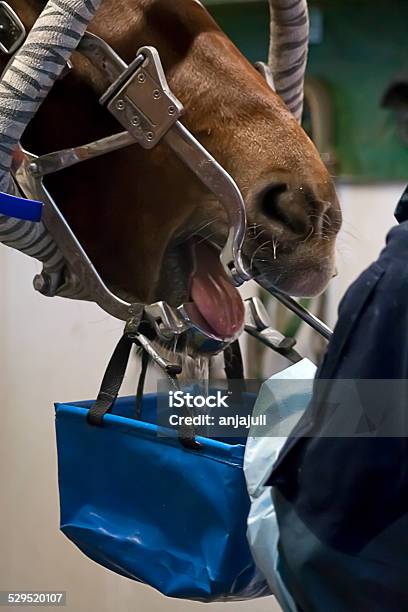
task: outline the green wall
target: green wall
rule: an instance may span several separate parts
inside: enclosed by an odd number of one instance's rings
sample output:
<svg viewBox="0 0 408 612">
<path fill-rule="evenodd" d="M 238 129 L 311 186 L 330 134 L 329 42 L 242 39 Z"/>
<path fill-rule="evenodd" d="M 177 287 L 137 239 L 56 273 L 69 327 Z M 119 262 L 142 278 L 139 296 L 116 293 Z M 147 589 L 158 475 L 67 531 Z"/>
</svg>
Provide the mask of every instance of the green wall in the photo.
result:
<svg viewBox="0 0 408 612">
<path fill-rule="evenodd" d="M 387 85 L 402 72 L 408 76 L 408 0 L 312 0 L 309 5 L 320 10 L 323 25 L 321 42 L 310 46 L 308 73 L 324 80 L 333 96 L 336 120 L 336 135 L 335 150 L 338 161 L 338 176 L 359 181 L 408 180 L 408 147 L 400 138 L 392 112 L 381 108 L 380 104 L 382 95 Z M 208 7 L 221 26 L 248 57 L 252 61 L 266 58 L 268 42 L 268 8 L 266 2 L 228 2 L 219 4 L 208 2 Z"/>
</svg>

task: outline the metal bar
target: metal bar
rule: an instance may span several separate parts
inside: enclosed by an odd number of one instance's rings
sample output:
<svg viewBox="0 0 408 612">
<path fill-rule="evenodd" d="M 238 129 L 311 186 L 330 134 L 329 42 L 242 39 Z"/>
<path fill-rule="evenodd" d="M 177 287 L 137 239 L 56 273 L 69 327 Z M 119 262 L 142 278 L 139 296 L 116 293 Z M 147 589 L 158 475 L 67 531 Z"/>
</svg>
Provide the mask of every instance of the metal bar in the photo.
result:
<svg viewBox="0 0 408 612">
<path fill-rule="evenodd" d="M 293 298 L 274 286 L 265 284 L 262 278 L 255 278 L 256 282 L 260 285 L 281 303 L 295 314 L 327 340 L 331 339 L 333 332 L 327 325 L 314 315 L 307 310 Z"/>
<path fill-rule="evenodd" d="M 252 337 L 259 341 L 268 348 L 281 355 L 293 363 L 297 363 L 302 360 L 302 356 L 293 348 L 289 348 L 284 346 L 282 348 L 269 340 L 268 333 L 261 332 L 249 326 L 245 326 L 244 330 Z"/>
<path fill-rule="evenodd" d="M 223 206 L 227 214 L 229 226 L 229 235 L 221 254 L 221 261 L 233 277 L 234 281 L 238 286 L 251 278 L 243 262 L 241 253 L 246 231 L 246 216 L 245 205 L 239 189 L 234 180 L 187 129 L 178 120 L 174 125 L 165 135 L 163 139 L 183 162 L 188 166 L 201 181 L 217 198 Z"/>
<path fill-rule="evenodd" d="M 172 377 L 176 376 L 180 374 L 182 370 L 180 363 L 174 363 L 165 358 L 164 356 L 160 355 L 149 339 L 139 332 L 135 332 L 134 336 L 153 361 L 170 376 Z"/>
<path fill-rule="evenodd" d="M 19 166 L 14 173 L 20 188 L 25 195 L 34 195 L 44 203 L 42 218 L 44 225 L 50 233 L 65 259 L 69 262 L 76 275 L 82 282 L 92 300 L 108 313 L 121 320 L 126 321 L 133 317 L 140 320 L 143 310 L 143 304 L 130 304 L 113 294 L 106 286 L 56 204 L 44 186 L 41 180 L 35 177 L 30 170 L 32 163 L 36 161 L 36 157 L 21 149 L 19 157 L 21 161 Z"/>
<path fill-rule="evenodd" d="M 127 132 L 123 132 L 103 138 L 87 144 L 50 153 L 39 157 L 33 162 L 31 170 L 34 175 L 38 177 L 42 177 L 62 170 L 77 164 L 129 146 L 136 143 L 133 137 Z"/>
<path fill-rule="evenodd" d="M 110 82 L 113 82 L 121 76 L 121 75 L 128 67 L 127 63 L 117 54 L 109 44 L 99 37 L 87 31 L 86 31 L 78 45 L 77 50 L 84 55 L 104 73 L 108 78 Z"/>
</svg>

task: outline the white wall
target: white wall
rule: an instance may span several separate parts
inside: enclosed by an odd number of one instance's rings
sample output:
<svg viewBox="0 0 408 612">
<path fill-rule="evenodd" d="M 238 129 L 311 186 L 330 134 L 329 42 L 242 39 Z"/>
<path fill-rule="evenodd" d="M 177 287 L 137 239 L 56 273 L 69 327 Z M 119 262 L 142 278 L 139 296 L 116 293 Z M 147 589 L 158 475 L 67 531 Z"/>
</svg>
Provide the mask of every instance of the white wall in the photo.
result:
<svg viewBox="0 0 408 612">
<path fill-rule="evenodd" d="M 167 600 L 151 590 L 107 571 L 85 558 L 58 530 L 58 507 L 53 402 L 89 398 L 94 396 L 111 351 L 121 332 L 122 326 L 92 305 L 61 300 L 42 298 L 31 289 L 31 280 L 37 269 L 36 263 L 6 248 L 0 247 L 0 389 L 1 415 L 0 440 L 0 482 L 1 486 L 0 521 L 0 589 L 66 590 L 68 594 L 68 611 L 87 612 L 96 608 L 99 612 L 140 610 L 144 612 L 177 611 L 181 607 L 187 612 L 198 610 L 202 605 Z M 339 189 L 345 215 L 345 227 L 339 242 L 339 276 L 332 288 L 333 308 L 349 283 L 377 254 L 383 243 L 386 231 L 393 224 L 392 213 L 403 186 L 343 187 Z M 271 599 L 250 603 L 230 604 L 227 609 L 239 612 L 272 612 L 275 607 Z M 133 393 L 135 383 L 134 370 L 127 377 L 124 392 Z M 213 604 L 211 610 L 225 610 L 225 604 Z M 148 386 L 155 387 L 151 378 Z"/>
<path fill-rule="evenodd" d="M 377 258 L 384 245 L 387 232 L 396 222 L 394 216 L 394 210 L 405 188 L 406 184 L 350 185 L 343 184 L 338 186 L 338 194 L 342 207 L 344 220 L 342 229 L 337 242 L 337 252 L 338 276 L 331 284 L 330 292 L 332 303 L 330 321 L 332 325 L 336 319 L 337 307 L 338 303 L 348 287 L 356 278 L 358 274 Z"/>
</svg>

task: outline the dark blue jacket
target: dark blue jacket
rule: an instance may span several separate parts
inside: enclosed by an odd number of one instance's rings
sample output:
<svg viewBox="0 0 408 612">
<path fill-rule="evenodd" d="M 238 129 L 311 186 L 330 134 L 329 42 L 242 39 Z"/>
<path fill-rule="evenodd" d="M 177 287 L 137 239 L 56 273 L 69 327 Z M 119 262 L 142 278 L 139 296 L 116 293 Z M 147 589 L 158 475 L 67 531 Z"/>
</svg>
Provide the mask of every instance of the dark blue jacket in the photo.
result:
<svg viewBox="0 0 408 612">
<path fill-rule="evenodd" d="M 408 445 L 406 436 L 408 431 L 408 229 L 407 208 L 401 200 L 398 219 L 404 221 L 389 233 L 386 246 L 379 258 L 354 283 L 347 292 L 339 308 L 339 320 L 316 380 L 313 400 L 283 450 L 270 478 L 280 531 L 279 549 L 281 564 L 280 572 L 299 609 L 305 612 L 408 612 Z"/>
</svg>

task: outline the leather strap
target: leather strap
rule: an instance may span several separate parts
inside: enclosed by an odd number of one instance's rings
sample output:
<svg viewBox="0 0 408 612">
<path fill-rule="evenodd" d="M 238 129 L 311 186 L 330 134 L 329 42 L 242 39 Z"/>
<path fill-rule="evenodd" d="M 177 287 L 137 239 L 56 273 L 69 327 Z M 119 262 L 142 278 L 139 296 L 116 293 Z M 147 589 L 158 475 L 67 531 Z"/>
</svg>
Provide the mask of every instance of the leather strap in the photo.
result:
<svg viewBox="0 0 408 612">
<path fill-rule="evenodd" d="M 102 426 L 104 417 L 112 408 L 118 396 L 125 374 L 131 350 L 133 344 L 137 343 L 137 338 L 131 333 L 125 333 L 119 341 L 113 353 L 109 362 L 103 378 L 99 393 L 96 400 L 87 413 L 87 422 L 93 426 Z M 193 426 L 182 424 L 179 429 L 179 441 L 186 448 L 193 450 L 199 450 L 202 446 L 195 438 L 195 431 Z M 146 374 L 148 362 L 148 357 L 145 351 L 143 351 L 142 362 L 142 372 L 138 387 L 138 396 L 143 393 L 144 378 Z M 182 416 L 192 416 L 188 408 L 186 406 L 182 412 Z M 173 382 L 174 386 L 178 388 L 178 382 L 176 376 L 169 376 Z M 141 406 L 137 403 L 138 411 L 140 411 Z"/>
<path fill-rule="evenodd" d="M 141 419 L 142 415 L 142 409 L 144 386 L 147 372 L 150 359 L 148 353 L 142 349 L 141 362 L 141 370 L 138 383 L 136 395 L 135 408 L 135 419 Z"/>
<path fill-rule="evenodd" d="M 244 380 L 244 368 L 242 354 L 238 339 L 236 340 L 224 350 L 224 370 L 228 380 Z"/>
<path fill-rule="evenodd" d="M 92 425 L 102 425 L 104 415 L 111 410 L 117 397 L 124 378 L 133 342 L 127 334 L 124 334 L 119 341 L 113 353 L 105 372 L 97 399 L 88 412 L 87 417 L 88 423 Z"/>
</svg>

